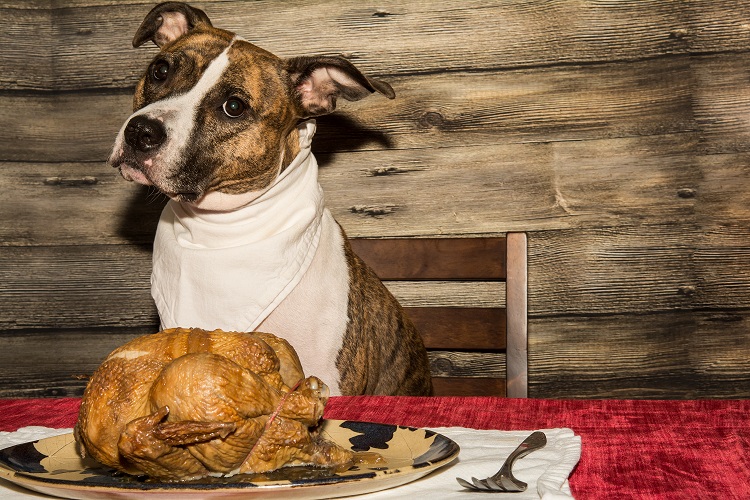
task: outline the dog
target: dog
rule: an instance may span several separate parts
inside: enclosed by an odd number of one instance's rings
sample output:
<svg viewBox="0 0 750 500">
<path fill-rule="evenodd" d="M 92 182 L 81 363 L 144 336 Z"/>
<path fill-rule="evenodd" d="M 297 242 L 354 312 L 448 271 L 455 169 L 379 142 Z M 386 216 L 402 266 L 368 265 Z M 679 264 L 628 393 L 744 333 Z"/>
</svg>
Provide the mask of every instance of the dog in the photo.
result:
<svg viewBox="0 0 750 500">
<path fill-rule="evenodd" d="M 367 265 L 353 252 L 345 234 L 325 205 L 310 144 L 316 126 L 313 117 L 333 112 L 338 98 L 354 101 L 378 92 L 391 100 L 396 94 L 388 83 L 364 76 L 352 63 L 340 57 L 298 57 L 282 59 L 228 31 L 214 27 L 204 11 L 180 2 L 158 4 L 145 18 L 133 39 L 134 48 L 152 40 L 160 50 L 135 88 L 134 111 L 121 128 L 108 161 L 127 180 L 154 187 L 169 198 L 159 220 L 154 245 L 151 291 L 159 312 L 162 328 L 193 327 L 231 331 L 268 331 L 284 338 L 296 349 L 304 370 L 325 380 L 333 394 L 429 395 L 432 391 L 428 357 L 421 338 L 401 306 Z"/>
</svg>

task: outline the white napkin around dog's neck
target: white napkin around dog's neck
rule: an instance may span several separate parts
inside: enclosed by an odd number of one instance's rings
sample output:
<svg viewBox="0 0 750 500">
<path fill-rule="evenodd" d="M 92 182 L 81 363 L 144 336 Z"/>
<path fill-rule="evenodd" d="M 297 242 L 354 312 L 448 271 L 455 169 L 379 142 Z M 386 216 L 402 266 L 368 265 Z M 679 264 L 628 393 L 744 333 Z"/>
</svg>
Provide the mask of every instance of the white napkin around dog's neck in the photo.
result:
<svg viewBox="0 0 750 500">
<path fill-rule="evenodd" d="M 309 120 L 298 127 L 301 151 L 270 187 L 248 205 L 230 212 L 213 212 L 194 209 L 189 205 L 170 200 L 162 212 L 155 237 L 151 288 L 160 316 L 162 328 L 195 327 L 213 330 L 251 331 L 260 324 L 299 282 L 312 261 L 320 239 L 321 219 L 324 208 L 322 191 L 318 183 L 318 165 L 311 151 L 311 142 L 315 129 L 315 120 Z"/>
</svg>

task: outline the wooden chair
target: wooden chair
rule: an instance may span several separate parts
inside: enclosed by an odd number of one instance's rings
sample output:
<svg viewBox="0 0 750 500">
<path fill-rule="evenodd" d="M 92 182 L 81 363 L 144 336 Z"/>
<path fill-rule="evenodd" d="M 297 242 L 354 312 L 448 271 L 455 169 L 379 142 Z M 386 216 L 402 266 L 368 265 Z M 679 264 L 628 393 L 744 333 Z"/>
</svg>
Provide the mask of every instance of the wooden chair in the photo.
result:
<svg viewBox="0 0 750 500">
<path fill-rule="evenodd" d="M 476 307 L 469 302 L 459 306 L 431 305 L 414 305 L 400 300 L 422 335 L 430 356 L 436 395 L 488 395 L 527 398 L 527 239 L 525 233 L 508 233 L 505 237 L 352 239 L 352 247 L 368 263 L 389 288 L 397 288 L 406 281 L 407 288 L 412 282 L 415 288 L 425 282 L 474 282 L 497 283 L 501 300 L 503 282 L 505 286 L 505 301 L 498 306 Z M 460 359 L 468 359 L 475 369 L 469 373 L 451 373 L 450 357 L 455 352 Z M 504 371 L 488 370 L 486 359 L 492 356 L 497 357 L 505 354 Z"/>
</svg>

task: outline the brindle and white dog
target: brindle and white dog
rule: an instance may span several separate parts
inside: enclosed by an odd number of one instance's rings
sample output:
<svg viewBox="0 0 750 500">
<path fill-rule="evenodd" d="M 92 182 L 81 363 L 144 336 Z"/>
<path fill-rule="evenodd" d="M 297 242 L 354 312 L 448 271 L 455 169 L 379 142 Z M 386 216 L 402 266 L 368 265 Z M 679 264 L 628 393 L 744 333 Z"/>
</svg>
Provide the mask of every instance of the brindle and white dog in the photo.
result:
<svg viewBox="0 0 750 500">
<path fill-rule="evenodd" d="M 205 12 L 176 1 L 159 4 L 146 16 L 132 43 L 137 47 L 152 39 L 160 50 L 135 89 L 134 112 L 121 128 L 109 161 L 128 180 L 155 187 L 170 198 L 159 222 L 154 248 L 152 291 L 164 328 L 181 326 L 242 331 L 267 331 L 285 338 L 296 348 L 306 373 L 318 376 L 330 386 L 332 394 L 431 394 L 431 382 L 427 357 L 421 338 L 403 310 L 371 270 L 353 253 L 344 232 L 324 206 L 315 159 L 309 150 L 316 123 L 309 118 L 334 111 L 337 98 L 359 100 L 377 91 L 391 99 L 395 94 L 387 83 L 367 78 L 345 59 L 336 57 L 280 58 L 227 31 L 213 27 Z"/>
</svg>

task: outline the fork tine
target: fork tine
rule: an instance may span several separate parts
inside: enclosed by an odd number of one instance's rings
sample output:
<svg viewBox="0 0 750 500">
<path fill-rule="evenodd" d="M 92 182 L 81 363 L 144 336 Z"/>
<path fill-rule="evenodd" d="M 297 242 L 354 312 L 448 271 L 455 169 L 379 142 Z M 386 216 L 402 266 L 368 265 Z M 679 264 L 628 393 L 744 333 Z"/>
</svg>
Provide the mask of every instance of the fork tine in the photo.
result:
<svg viewBox="0 0 750 500">
<path fill-rule="evenodd" d="M 481 481 L 473 477 L 471 479 L 476 488 L 480 490 L 487 491 L 490 489 L 488 486 Z"/>
<path fill-rule="evenodd" d="M 463 487 L 469 489 L 475 490 L 476 488 L 473 484 L 461 478 L 457 477 L 456 478 L 457 482 Z"/>
<path fill-rule="evenodd" d="M 498 484 L 491 478 L 486 478 L 488 479 L 484 480 L 491 490 L 496 491 L 511 491 L 513 490 L 508 490 L 502 486 Z"/>
</svg>

